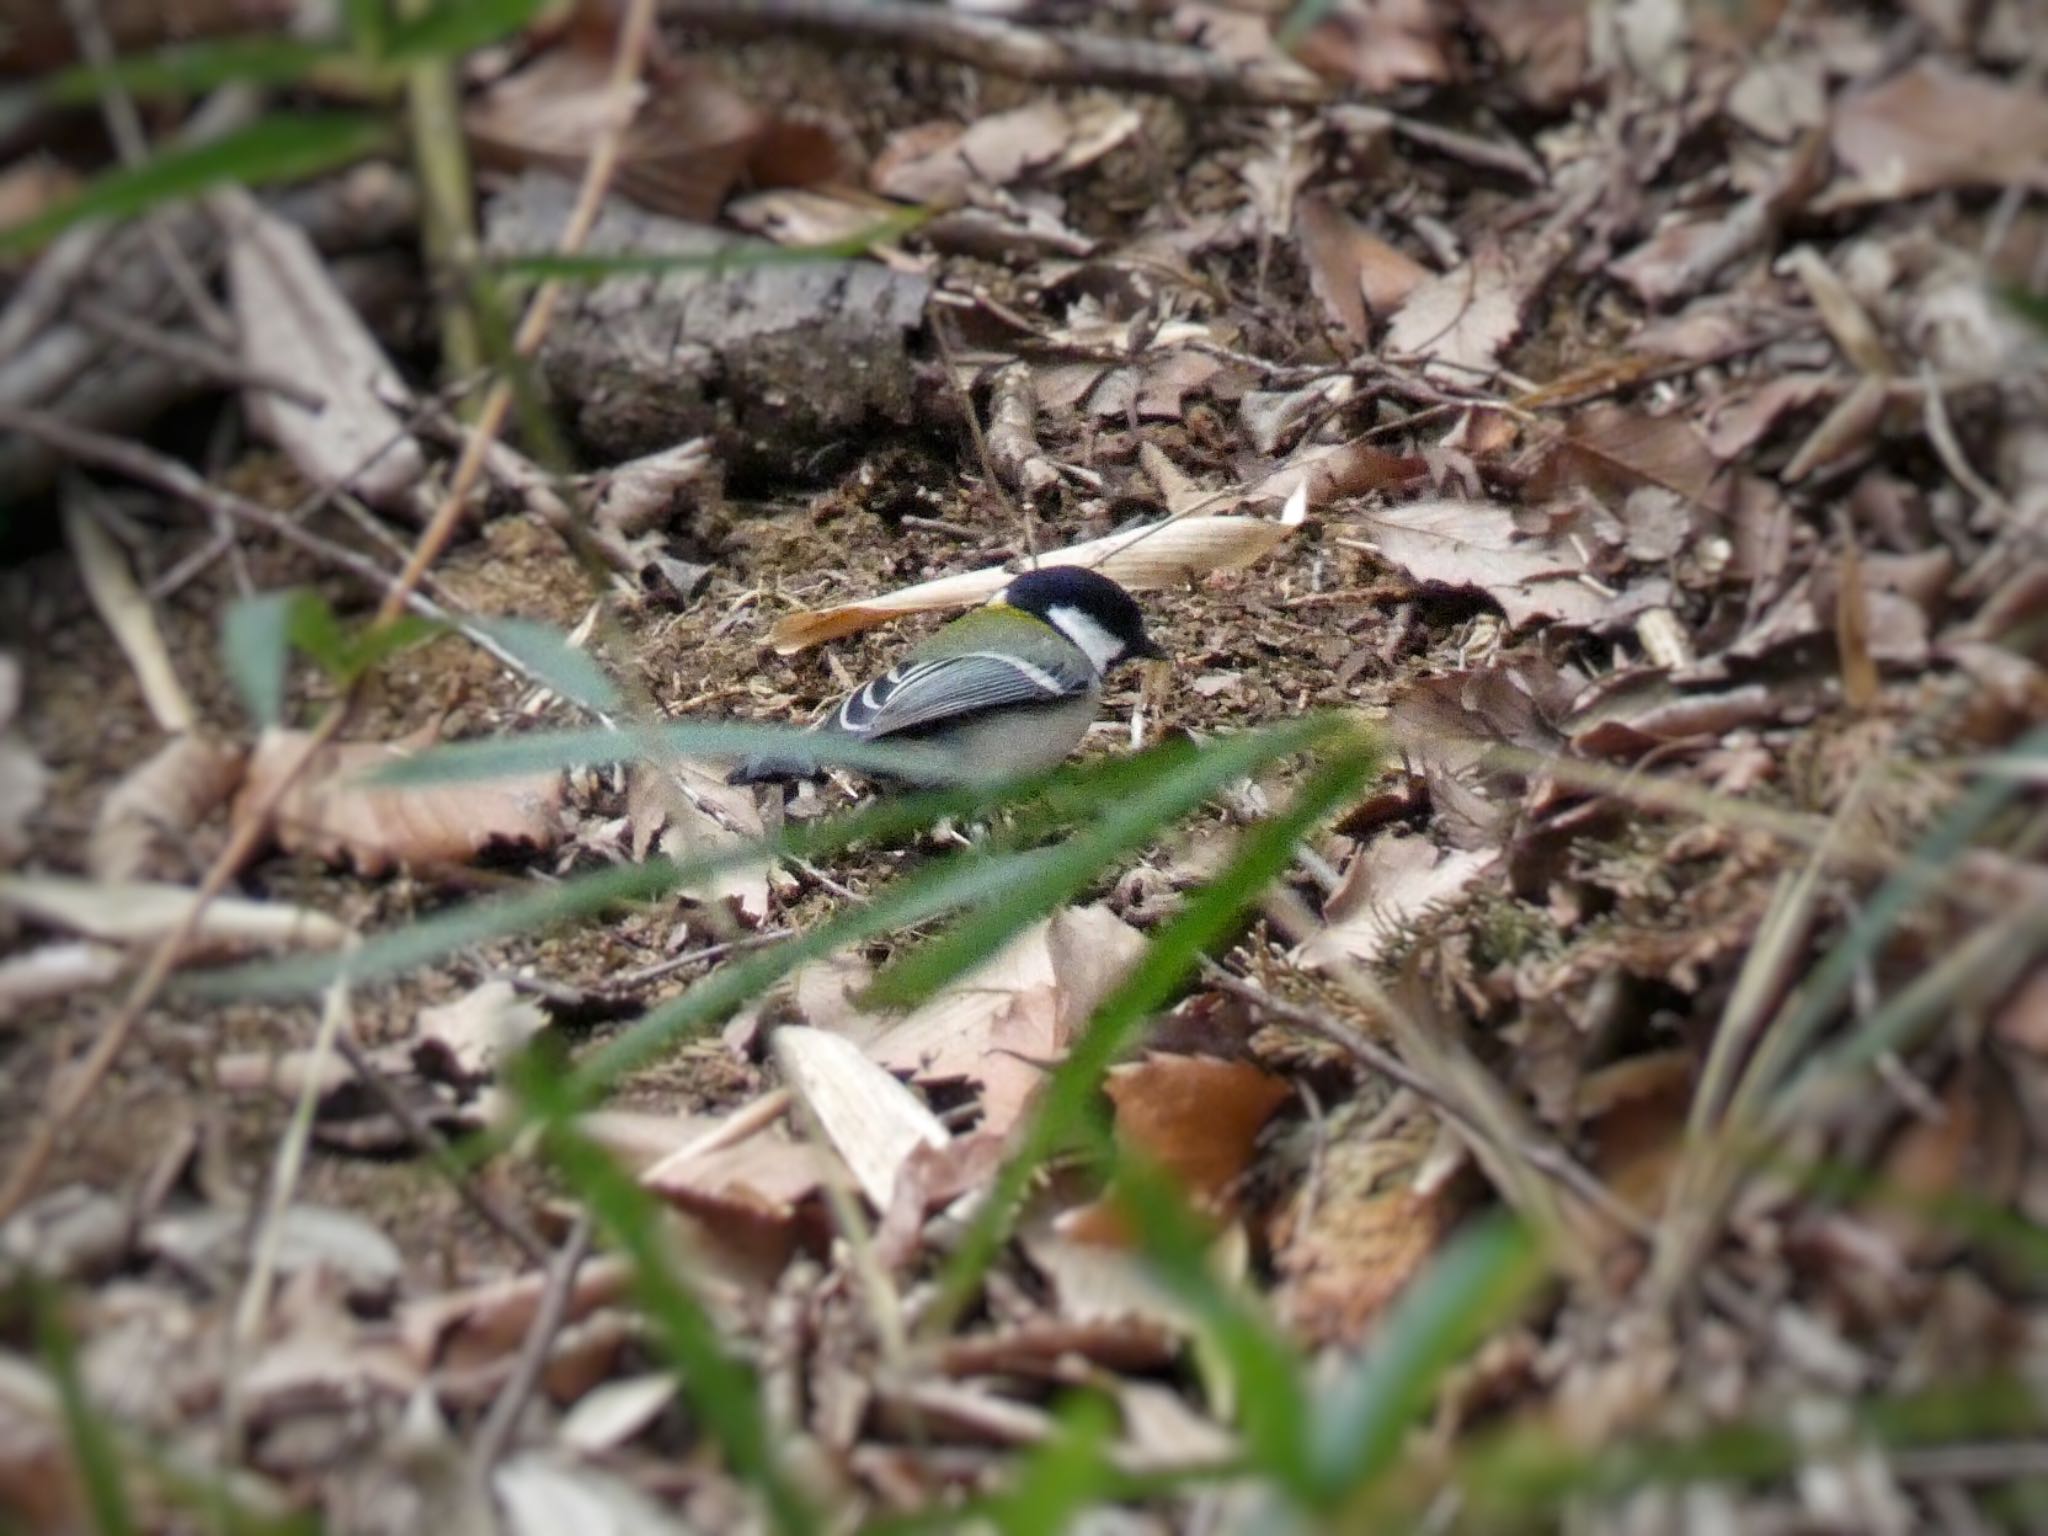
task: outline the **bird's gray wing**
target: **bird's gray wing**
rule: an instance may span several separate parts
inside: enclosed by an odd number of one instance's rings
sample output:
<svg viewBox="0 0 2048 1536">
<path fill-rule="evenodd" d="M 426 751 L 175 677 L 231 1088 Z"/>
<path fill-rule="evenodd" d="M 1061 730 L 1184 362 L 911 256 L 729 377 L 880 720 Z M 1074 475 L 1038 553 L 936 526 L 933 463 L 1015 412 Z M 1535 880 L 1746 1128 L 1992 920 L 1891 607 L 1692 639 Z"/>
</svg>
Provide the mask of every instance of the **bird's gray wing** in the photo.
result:
<svg viewBox="0 0 2048 1536">
<path fill-rule="evenodd" d="M 871 740 L 998 708 L 1053 703 L 1083 694 L 1096 684 L 1095 674 L 1078 651 L 1072 664 L 1055 657 L 1024 658 L 1004 653 L 978 651 L 905 663 L 877 677 L 842 702 L 829 721 L 830 727 Z"/>
</svg>

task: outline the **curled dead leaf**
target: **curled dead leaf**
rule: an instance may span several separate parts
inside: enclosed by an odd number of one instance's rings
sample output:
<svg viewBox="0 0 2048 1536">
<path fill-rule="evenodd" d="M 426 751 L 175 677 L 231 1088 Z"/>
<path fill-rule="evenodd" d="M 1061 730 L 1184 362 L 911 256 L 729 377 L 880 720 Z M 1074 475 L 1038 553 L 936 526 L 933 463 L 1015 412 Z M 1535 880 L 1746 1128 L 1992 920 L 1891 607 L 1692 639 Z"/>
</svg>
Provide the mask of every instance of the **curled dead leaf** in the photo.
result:
<svg viewBox="0 0 2048 1536">
<path fill-rule="evenodd" d="M 87 846 L 87 868 L 99 880 L 120 881 L 142 873 L 161 837 L 182 840 L 231 794 L 241 777 L 246 753 L 241 749 L 188 734 L 170 738 L 157 752 L 122 777 L 100 805 Z"/>
<path fill-rule="evenodd" d="M 1339 959 L 1371 965 L 1409 934 L 1418 919 L 1429 911 L 1454 902 L 1499 863 L 1497 851 L 1477 849 L 1441 854 L 1426 837 L 1391 833 L 1366 846 L 1346 871 L 1343 882 L 1326 906 L 1326 928 L 1301 948 L 1302 963 L 1314 967 Z"/>
<path fill-rule="evenodd" d="M 266 831 L 286 853 L 305 853 L 374 877 L 399 867 L 466 864 L 491 849 L 549 849 L 560 837 L 559 809 L 565 785 L 560 774 L 532 774 L 441 786 L 379 787 L 365 782 L 371 773 L 405 756 L 402 746 L 355 741 L 322 747 L 271 811 Z M 268 797 L 277 778 L 291 770 L 311 740 L 307 733 L 273 729 L 261 737 L 231 816 L 238 826 Z"/>
</svg>

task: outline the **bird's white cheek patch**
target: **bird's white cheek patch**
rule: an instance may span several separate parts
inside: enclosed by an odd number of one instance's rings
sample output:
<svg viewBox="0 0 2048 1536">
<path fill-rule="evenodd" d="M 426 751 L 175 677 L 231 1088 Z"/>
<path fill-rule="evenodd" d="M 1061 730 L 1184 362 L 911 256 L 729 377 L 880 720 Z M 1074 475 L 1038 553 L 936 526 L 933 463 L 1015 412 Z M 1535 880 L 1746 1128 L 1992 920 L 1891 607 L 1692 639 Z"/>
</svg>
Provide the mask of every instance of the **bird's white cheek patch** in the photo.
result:
<svg viewBox="0 0 2048 1536">
<path fill-rule="evenodd" d="M 1122 641 L 1083 611 L 1075 607 L 1060 605 L 1051 607 L 1046 614 L 1049 621 L 1087 655 L 1097 672 L 1103 672 L 1122 655 L 1124 648 Z"/>
</svg>

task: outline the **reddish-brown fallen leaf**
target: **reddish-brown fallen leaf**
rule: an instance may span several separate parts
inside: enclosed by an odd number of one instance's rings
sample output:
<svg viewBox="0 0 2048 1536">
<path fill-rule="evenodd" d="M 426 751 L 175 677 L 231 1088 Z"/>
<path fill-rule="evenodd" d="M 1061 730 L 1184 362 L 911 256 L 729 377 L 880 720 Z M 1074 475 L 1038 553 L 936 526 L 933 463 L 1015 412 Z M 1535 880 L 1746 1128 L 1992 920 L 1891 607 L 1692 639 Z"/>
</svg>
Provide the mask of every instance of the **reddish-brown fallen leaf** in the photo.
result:
<svg viewBox="0 0 2048 1536">
<path fill-rule="evenodd" d="M 1300 198 L 1296 214 L 1296 236 L 1314 293 L 1352 342 L 1362 344 L 1368 339 L 1373 322 L 1392 313 L 1429 273 L 1421 264 L 1363 228 L 1337 208 L 1326 195 L 1315 193 Z"/>
<path fill-rule="evenodd" d="M 1600 404 L 1577 414 L 1563 433 L 1548 444 L 1530 490 L 1539 499 L 1557 495 L 1574 483 L 1584 483 L 1617 499 L 1639 485 L 1653 485 L 1671 491 L 1686 502 L 1718 509 L 1726 500 L 1725 487 L 1717 482 L 1722 467 L 1691 422 L 1677 415 L 1656 417 L 1613 404 Z"/>
<path fill-rule="evenodd" d="M 1460 1209 L 1443 1177 L 1420 1181 L 1438 1134 L 1433 1116 L 1418 1106 L 1387 1127 L 1353 1124 L 1334 1133 L 1319 1150 L 1316 1178 L 1305 1180 L 1276 1215 L 1270 1237 L 1278 1279 L 1274 1301 L 1290 1330 L 1317 1345 L 1356 1343 L 1436 1251 Z"/>
<path fill-rule="evenodd" d="M 1904 198 L 1946 188 L 2020 186 L 2048 190 L 2048 99 L 2037 86 L 2005 83 L 1990 76 L 1969 73 L 1937 58 L 1924 58 L 1884 82 L 1850 94 L 1836 108 L 1831 131 L 1832 151 L 1855 179 L 1826 195 L 1830 206 Z"/>
<path fill-rule="evenodd" d="M 562 835 L 558 812 L 565 786 L 561 774 L 531 774 L 442 786 L 379 787 L 363 782 L 369 774 L 405 756 L 402 747 L 358 741 L 323 747 L 272 810 L 265 831 L 286 853 L 307 853 L 331 863 L 351 865 L 363 875 L 380 875 L 394 868 L 465 864 L 492 849 L 546 850 Z M 273 729 L 261 738 L 231 816 L 238 827 L 270 793 L 272 785 L 304 753 L 307 733 Z"/>
<path fill-rule="evenodd" d="M 1586 87 L 1588 74 L 1588 6 L 1581 0 L 1466 0 L 1473 23 L 1490 37 L 1507 67 L 1509 83 L 1530 106 L 1546 111 L 1563 105 Z"/>
<path fill-rule="evenodd" d="M 1234 1210 L 1236 1189 L 1250 1164 L 1257 1136 L 1271 1116 L 1293 1093 L 1289 1084 L 1247 1062 L 1185 1055 L 1155 1054 L 1112 1070 L 1105 1087 L 1115 1109 L 1115 1131 L 1119 1144 L 1140 1154 L 1175 1180 L 1197 1207 L 1218 1216 Z M 1125 1220 L 1108 1201 L 1098 1201 L 1068 1214 L 1059 1224 L 1062 1235 L 1074 1241 L 1115 1244 L 1128 1240 Z"/>
</svg>

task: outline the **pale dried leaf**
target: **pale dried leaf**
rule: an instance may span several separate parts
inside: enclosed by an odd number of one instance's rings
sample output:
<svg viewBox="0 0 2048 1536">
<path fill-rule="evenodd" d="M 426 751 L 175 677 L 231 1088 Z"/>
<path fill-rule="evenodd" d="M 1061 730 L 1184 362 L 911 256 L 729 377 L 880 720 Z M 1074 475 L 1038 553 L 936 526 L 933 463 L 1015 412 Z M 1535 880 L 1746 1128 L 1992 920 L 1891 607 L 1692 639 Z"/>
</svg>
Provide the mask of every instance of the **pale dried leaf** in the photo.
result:
<svg viewBox="0 0 2048 1536">
<path fill-rule="evenodd" d="M 766 830 L 759 804 L 746 788 L 727 784 L 724 773 L 690 760 L 670 759 L 658 764 L 635 764 L 633 771 L 636 800 L 634 839 L 636 855 L 643 850 L 646 827 L 642 824 L 646 801 L 661 805 L 668 823 L 659 840 L 663 855 L 677 861 L 702 856 L 764 838 Z M 720 870 L 700 884 L 684 888 L 684 896 L 708 902 L 725 901 L 750 926 L 765 921 L 770 902 L 770 874 L 775 861 L 767 858 Z"/>
<path fill-rule="evenodd" d="M 422 1009 L 417 1018 L 415 1053 L 432 1055 L 437 1074 L 454 1080 L 479 1081 L 486 1079 L 548 1026 L 548 1016 L 541 1008 L 521 996 L 508 980 L 489 980 L 450 1003 Z"/>
<path fill-rule="evenodd" d="M 0 737 L 0 870 L 11 866 L 22 858 L 30 846 L 28 828 L 44 800 L 51 774 L 31 748 L 10 734 Z"/>
<path fill-rule="evenodd" d="M 777 1030 L 770 1041 L 788 1083 L 852 1173 L 857 1184 L 877 1211 L 888 1211 L 900 1170 L 918 1146 L 942 1147 L 951 1139 L 946 1129 L 915 1095 L 867 1056 L 858 1045 L 844 1037 L 808 1027 L 790 1026 Z"/>
<path fill-rule="evenodd" d="M 66 536 L 93 604 L 128 660 L 144 699 L 159 727 L 170 733 L 188 732 L 198 717 L 181 682 L 151 604 L 130 570 L 128 557 L 103 526 L 95 510 L 102 497 L 89 483 L 76 477 L 66 483 L 62 503 L 62 518 Z"/>
<path fill-rule="evenodd" d="M 561 1461 L 536 1451 L 500 1464 L 491 1475 L 492 1485 L 513 1536 L 648 1536 L 690 1536 L 690 1528 L 620 1476 Z"/>
<path fill-rule="evenodd" d="M 124 944 L 156 943 L 177 929 L 197 902 L 197 892 L 187 887 L 140 881 L 104 883 L 61 876 L 19 874 L 0 877 L 0 907 L 89 938 Z M 208 903 L 194 937 L 207 945 L 299 945 L 329 947 L 345 942 L 351 930 L 320 911 L 224 895 Z"/>
<path fill-rule="evenodd" d="M 51 943 L 0 959 L 0 1023 L 30 1005 L 55 998 L 87 996 L 117 978 L 127 966 L 122 951 L 101 943 L 75 941 Z"/>
<path fill-rule="evenodd" d="M 1133 529 L 1040 555 L 1040 565 L 1086 565 L 1136 591 L 1169 586 L 1219 570 L 1237 569 L 1254 563 L 1290 535 L 1296 523 L 1247 517 L 1186 517 Z M 785 616 L 770 630 L 769 643 L 778 653 L 787 655 L 835 638 L 872 628 L 902 615 L 959 607 L 987 600 L 1007 585 L 1013 574 L 1000 565 L 919 584 L 873 598 Z"/>
<path fill-rule="evenodd" d="M 653 1372 L 602 1383 L 578 1401 L 563 1418 L 557 1433 L 563 1444 L 588 1456 L 614 1450 L 640 1435 L 678 1396 L 681 1381 L 670 1372 Z"/>
<path fill-rule="evenodd" d="M 982 1085 L 983 1129 L 999 1132 L 1014 1124 L 1050 1064 L 1061 1058 L 1074 1035 L 1143 949 L 1143 936 L 1100 905 L 1065 910 L 1029 928 L 1002 951 L 881 1034 L 869 1047 L 869 1054 L 884 1066 L 926 1082 L 969 1080 Z"/>
<path fill-rule="evenodd" d="M 1489 243 L 1478 246 L 1463 265 L 1417 284 L 1394 316 L 1382 344 L 1389 355 L 1425 360 L 1430 374 L 1457 383 L 1471 383 L 1497 370 L 1501 352 L 1519 333 L 1525 299 L 1499 246 Z"/>
<path fill-rule="evenodd" d="M 233 791 L 241 777 L 246 754 L 241 748 L 183 733 L 168 740 L 157 752 L 122 776 L 100 805 L 87 846 L 86 867 L 96 879 L 122 881 L 142 873 L 161 838 L 186 839 Z"/>
<path fill-rule="evenodd" d="M 315 410 L 262 387 L 247 390 L 245 408 L 252 426 L 279 446 L 312 485 L 344 489 L 379 507 L 418 516 L 424 509 L 425 456 L 398 413 L 410 398 L 408 388 L 344 295 L 335 286 L 331 271 L 302 228 L 269 211 L 237 188 L 217 194 L 229 230 L 228 267 L 230 297 L 240 322 L 242 361 L 253 371 L 290 380 L 323 403 Z"/>
<path fill-rule="evenodd" d="M 1825 201 L 1831 206 L 1904 198 L 1946 188 L 2019 186 L 2048 190 L 2048 99 L 2037 86 L 2005 83 L 1990 76 L 1969 73 L 1937 58 L 1924 58 L 1882 83 L 1850 94 L 1837 107 L 1831 131 L 1832 150 L 1855 180 L 1830 190 Z"/>
<path fill-rule="evenodd" d="M 505 776 L 471 783 L 386 787 L 366 783 L 369 775 L 406 755 L 400 746 L 371 742 L 325 745 L 292 783 L 268 817 L 267 832 L 287 853 L 304 853 L 375 876 L 399 867 L 467 864 L 491 848 L 547 849 L 561 836 L 559 810 L 565 783 L 558 773 Z M 238 827 L 270 793 L 273 782 L 296 763 L 310 739 L 308 733 L 271 729 L 259 741 L 231 818 Z"/>
<path fill-rule="evenodd" d="M 1340 959 L 1370 965 L 1411 935 L 1418 921 L 1431 910 L 1458 901 L 1473 884 L 1496 866 L 1499 854 L 1490 850 L 1471 850 L 1442 854 L 1425 836 L 1390 833 L 1375 840 L 1357 856 L 1325 910 L 1326 929 L 1311 938 L 1299 952 L 1304 963 L 1314 967 Z"/>
<path fill-rule="evenodd" d="M 962 126 L 942 122 L 921 124 L 893 135 L 876 156 L 869 170 L 869 182 L 876 192 L 905 201 L 944 205 L 958 202 L 979 188 L 1001 187 L 1026 178 L 1056 176 L 1086 166 L 1122 144 L 1138 131 L 1142 121 L 1134 108 L 1104 95 L 1091 95 L 1069 100 L 1045 99 Z"/>
<path fill-rule="evenodd" d="M 1412 503 L 1367 513 L 1358 525 L 1363 537 L 1385 558 L 1420 583 L 1480 590 L 1498 602 L 1514 627 L 1541 620 L 1579 627 L 1613 624 L 1670 599 L 1670 586 L 1663 577 L 1642 579 L 1620 593 L 1609 593 L 1588 582 L 1583 559 L 1567 541 L 1527 536 L 1520 532 L 1510 509 L 1485 502 L 1443 499 Z"/>
<path fill-rule="evenodd" d="M 343 1282 L 350 1297 L 364 1301 L 389 1299 L 403 1277 L 404 1263 L 400 1250 L 387 1235 L 360 1215 L 341 1209 L 300 1203 L 289 1206 L 277 1217 L 274 1258 L 277 1275 L 284 1278 L 314 1267 L 330 1272 Z M 192 1273 L 234 1274 L 246 1264 L 250 1223 L 248 1213 L 227 1207 L 206 1207 L 158 1216 L 143 1229 L 143 1246 Z"/>
</svg>

